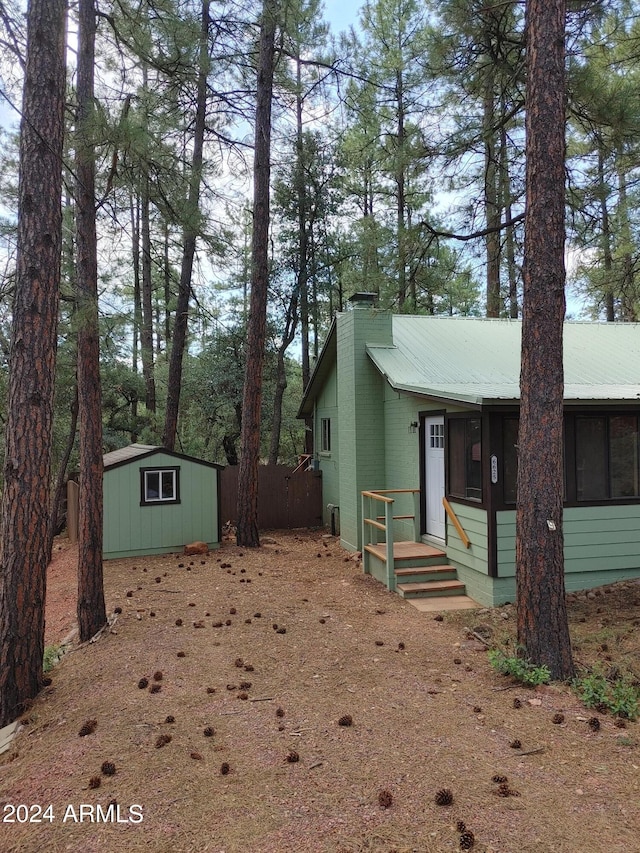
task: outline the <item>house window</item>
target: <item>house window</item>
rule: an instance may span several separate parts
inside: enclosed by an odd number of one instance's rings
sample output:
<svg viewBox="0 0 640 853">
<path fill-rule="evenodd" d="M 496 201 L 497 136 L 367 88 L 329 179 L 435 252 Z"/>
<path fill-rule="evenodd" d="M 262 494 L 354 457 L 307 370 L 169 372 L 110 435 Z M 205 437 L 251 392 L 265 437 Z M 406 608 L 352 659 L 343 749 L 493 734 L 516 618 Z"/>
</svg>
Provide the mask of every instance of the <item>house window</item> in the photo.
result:
<svg viewBox="0 0 640 853">
<path fill-rule="evenodd" d="M 481 442 L 481 422 L 479 418 L 450 418 L 448 427 L 449 431 L 448 455 L 449 465 L 449 494 L 456 497 L 477 501 L 482 501 L 482 465 Z"/>
<path fill-rule="evenodd" d="M 575 458 L 576 500 L 581 501 L 592 501 L 640 497 L 639 482 L 639 450 L 638 419 L 636 415 L 621 414 L 605 416 L 575 416 Z"/>
<path fill-rule="evenodd" d="M 141 469 L 141 505 L 148 505 L 162 503 L 179 503 L 179 468 Z"/>
<path fill-rule="evenodd" d="M 321 418 L 321 452 L 330 453 L 331 451 L 331 418 Z"/>
</svg>

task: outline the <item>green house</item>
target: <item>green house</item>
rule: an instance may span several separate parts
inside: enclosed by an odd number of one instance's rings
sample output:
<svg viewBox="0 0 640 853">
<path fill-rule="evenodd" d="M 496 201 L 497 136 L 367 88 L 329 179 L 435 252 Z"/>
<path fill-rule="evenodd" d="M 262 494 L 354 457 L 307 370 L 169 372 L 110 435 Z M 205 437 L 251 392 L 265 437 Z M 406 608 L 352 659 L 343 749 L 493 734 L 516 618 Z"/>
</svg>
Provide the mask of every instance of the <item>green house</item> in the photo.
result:
<svg viewBox="0 0 640 853">
<path fill-rule="evenodd" d="M 200 460 L 155 446 L 133 444 L 104 455 L 103 493 L 104 497 L 104 527 L 103 554 L 106 559 L 181 551 L 184 545 L 196 541 L 206 542 L 209 548 L 218 548 L 221 536 L 220 501 L 220 465 Z"/>
<path fill-rule="evenodd" d="M 298 416 L 313 419 L 314 465 L 322 470 L 325 523 L 339 524 L 342 547 L 363 551 L 364 569 L 404 595 L 464 593 L 483 604 L 494 605 L 515 599 L 515 516 L 521 325 L 519 321 L 397 315 L 374 309 L 371 294 L 355 294 L 353 308 L 336 316 L 302 400 Z M 564 335 L 565 383 L 565 503 L 563 523 L 565 547 L 565 585 L 569 592 L 640 575 L 640 326 L 633 324 L 565 323 Z"/>
</svg>

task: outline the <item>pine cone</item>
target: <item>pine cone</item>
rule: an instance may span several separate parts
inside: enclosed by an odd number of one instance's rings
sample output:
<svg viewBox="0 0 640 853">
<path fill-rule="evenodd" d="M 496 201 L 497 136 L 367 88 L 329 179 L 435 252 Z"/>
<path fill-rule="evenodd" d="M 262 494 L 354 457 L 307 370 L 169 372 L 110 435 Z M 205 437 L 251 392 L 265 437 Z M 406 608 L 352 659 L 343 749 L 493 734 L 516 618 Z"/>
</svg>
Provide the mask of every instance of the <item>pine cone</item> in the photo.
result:
<svg viewBox="0 0 640 853">
<path fill-rule="evenodd" d="M 113 776 L 116 772 L 116 768 L 114 763 L 108 761 L 104 761 L 101 767 L 102 773 L 107 776 Z"/>
<path fill-rule="evenodd" d="M 353 720 L 351 715 L 347 714 L 339 717 L 338 724 L 341 726 L 348 727 L 353 725 Z"/>
<path fill-rule="evenodd" d="M 82 737 L 92 734 L 95 730 L 97 726 L 97 721 L 94 719 L 90 720 L 87 720 L 82 726 L 79 731 L 79 736 Z"/>
<path fill-rule="evenodd" d="M 459 845 L 461 850 L 469 850 L 473 847 L 475 842 L 475 838 L 473 832 L 467 830 L 461 833 L 459 841 Z"/>
<path fill-rule="evenodd" d="M 378 795 L 378 802 L 381 807 L 385 809 L 389 808 L 393 802 L 393 798 L 392 793 L 385 789 L 380 791 Z"/>
<path fill-rule="evenodd" d="M 436 792 L 435 799 L 435 803 L 440 806 L 447 806 L 452 804 L 454 798 L 451 789 L 440 789 Z"/>
</svg>

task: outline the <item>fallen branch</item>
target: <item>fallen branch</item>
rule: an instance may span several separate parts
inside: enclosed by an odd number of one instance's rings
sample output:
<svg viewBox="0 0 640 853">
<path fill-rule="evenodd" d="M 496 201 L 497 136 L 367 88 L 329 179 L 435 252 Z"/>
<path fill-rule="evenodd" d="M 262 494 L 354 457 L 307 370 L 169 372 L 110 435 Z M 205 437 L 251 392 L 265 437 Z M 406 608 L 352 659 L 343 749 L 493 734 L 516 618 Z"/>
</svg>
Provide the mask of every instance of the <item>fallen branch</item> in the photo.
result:
<svg viewBox="0 0 640 853">
<path fill-rule="evenodd" d="M 275 701 L 275 697 L 255 697 L 248 700 L 252 702 L 273 701 Z"/>
<path fill-rule="evenodd" d="M 468 635 L 470 635 L 485 645 L 485 646 L 490 648 L 493 645 L 474 630 L 467 627 L 465 629 Z"/>
<path fill-rule="evenodd" d="M 518 751 L 513 754 L 519 756 L 524 756 L 541 753 L 545 751 L 545 747 L 540 747 L 525 751 Z"/>
</svg>

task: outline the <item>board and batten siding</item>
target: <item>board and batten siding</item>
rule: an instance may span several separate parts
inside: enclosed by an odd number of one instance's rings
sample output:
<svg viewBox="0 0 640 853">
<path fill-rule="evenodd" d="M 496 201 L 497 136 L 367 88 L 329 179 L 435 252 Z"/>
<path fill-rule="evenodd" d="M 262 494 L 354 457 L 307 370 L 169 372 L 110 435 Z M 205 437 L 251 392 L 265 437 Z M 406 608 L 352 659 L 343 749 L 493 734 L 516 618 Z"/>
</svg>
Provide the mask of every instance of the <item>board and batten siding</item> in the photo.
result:
<svg viewBox="0 0 640 853">
<path fill-rule="evenodd" d="M 567 591 L 582 590 L 640 575 L 640 505 L 600 505 L 565 508 L 563 518 L 565 573 L 565 587 Z M 511 578 L 515 594 L 515 509 L 497 512 L 497 561 L 499 578 Z"/>
<path fill-rule="evenodd" d="M 104 470 L 104 531 L 103 554 L 108 559 L 147 554 L 164 553 L 181 550 L 185 544 L 194 541 L 205 541 L 211 548 L 218 547 L 220 538 L 218 526 L 218 489 L 216 469 L 167 454 L 159 453 L 141 459 L 133 459 L 129 463 Z M 141 468 L 175 468 L 180 468 L 180 503 L 141 506 Z"/>
</svg>

